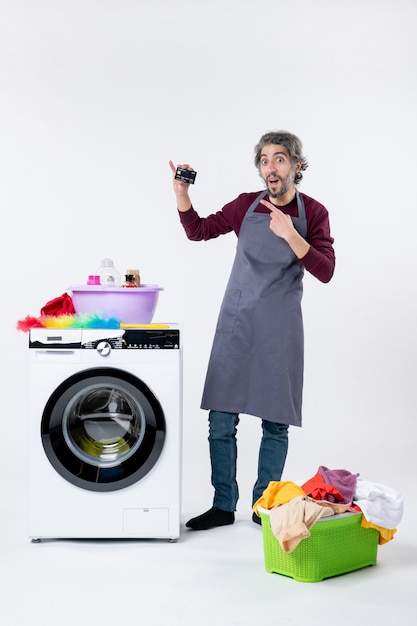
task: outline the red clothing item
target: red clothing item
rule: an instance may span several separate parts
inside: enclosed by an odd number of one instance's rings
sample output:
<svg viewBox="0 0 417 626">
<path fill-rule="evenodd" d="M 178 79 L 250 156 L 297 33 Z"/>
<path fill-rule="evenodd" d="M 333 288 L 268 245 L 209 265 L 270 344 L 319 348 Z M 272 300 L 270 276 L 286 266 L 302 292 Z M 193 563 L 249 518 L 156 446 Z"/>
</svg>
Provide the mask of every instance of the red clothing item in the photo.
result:
<svg viewBox="0 0 417 626">
<path fill-rule="evenodd" d="M 42 307 L 41 312 L 41 316 L 53 316 L 72 315 L 76 313 L 71 296 L 67 293 L 63 293 L 62 295 L 48 302 Z"/>
<path fill-rule="evenodd" d="M 300 260 L 305 269 L 323 283 L 329 282 L 333 275 L 335 264 L 335 255 L 333 247 L 334 240 L 331 235 L 328 212 L 323 205 L 303 193 L 307 222 L 307 235 L 306 239 L 310 246 L 308 253 Z M 250 205 L 261 191 L 240 194 L 236 199 L 228 203 L 219 211 L 204 218 L 200 217 L 192 206 L 187 212 L 179 212 L 181 222 L 189 239 L 195 241 L 208 240 L 233 231 L 238 236 L 243 219 Z M 296 217 L 298 212 L 296 197 L 289 204 L 279 208 L 286 214 Z M 264 206 L 259 204 L 255 211 L 268 214 L 269 210 Z"/>
<path fill-rule="evenodd" d="M 324 500 L 332 502 L 343 502 L 344 500 L 343 496 L 336 487 L 326 484 L 318 471 L 316 475 L 311 478 L 301 486 L 302 489 L 307 495 L 315 500 Z"/>
</svg>

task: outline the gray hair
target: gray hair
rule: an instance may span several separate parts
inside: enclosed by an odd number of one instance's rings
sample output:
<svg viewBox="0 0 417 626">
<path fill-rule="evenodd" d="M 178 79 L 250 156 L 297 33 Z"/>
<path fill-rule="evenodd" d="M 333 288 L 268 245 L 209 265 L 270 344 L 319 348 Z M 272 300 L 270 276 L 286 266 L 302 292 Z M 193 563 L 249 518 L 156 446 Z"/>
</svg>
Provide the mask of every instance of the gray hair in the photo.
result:
<svg viewBox="0 0 417 626">
<path fill-rule="evenodd" d="M 308 162 L 306 158 L 302 153 L 302 141 L 295 135 L 283 130 L 271 131 L 263 135 L 254 150 L 255 154 L 254 161 L 257 168 L 260 172 L 260 159 L 262 151 L 265 145 L 271 144 L 276 145 L 281 145 L 287 148 L 292 164 L 295 165 L 299 162 L 301 163 L 301 168 L 299 172 L 295 174 L 295 184 L 298 184 L 302 180 L 303 176 L 302 171 L 306 170 L 308 166 Z"/>
</svg>

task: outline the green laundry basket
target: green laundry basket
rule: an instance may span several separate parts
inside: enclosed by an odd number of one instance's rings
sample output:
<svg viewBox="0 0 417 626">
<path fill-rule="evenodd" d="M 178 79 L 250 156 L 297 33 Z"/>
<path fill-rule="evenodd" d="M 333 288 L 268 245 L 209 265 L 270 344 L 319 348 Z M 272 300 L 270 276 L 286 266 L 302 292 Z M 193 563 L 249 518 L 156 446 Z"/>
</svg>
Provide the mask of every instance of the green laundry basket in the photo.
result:
<svg viewBox="0 0 417 626">
<path fill-rule="evenodd" d="M 346 513 L 341 515 L 319 519 L 310 529 L 310 536 L 301 540 L 297 547 L 290 553 L 284 552 L 272 531 L 270 525 L 269 511 L 259 507 L 257 513 L 261 516 L 265 566 L 267 572 L 281 574 L 302 582 L 318 582 L 324 579 L 353 571 L 368 566 L 376 564 L 379 533 L 375 528 L 365 528 L 360 525 L 362 514 Z"/>
</svg>

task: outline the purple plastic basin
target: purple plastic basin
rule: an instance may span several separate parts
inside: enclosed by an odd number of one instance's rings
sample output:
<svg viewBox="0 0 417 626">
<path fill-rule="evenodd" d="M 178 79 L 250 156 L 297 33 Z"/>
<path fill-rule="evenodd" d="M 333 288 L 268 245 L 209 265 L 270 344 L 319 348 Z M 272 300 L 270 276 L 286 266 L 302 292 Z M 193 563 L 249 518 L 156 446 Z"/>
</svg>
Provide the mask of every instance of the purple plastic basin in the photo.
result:
<svg viewBox="0 0 417 626">
<path fill-rule="evenodd" d="M 147 324 L 151 322 L 156 309 L 160 292 L 164 288 L 151 284 L 145 284 L 137 288 L 107 287 L 91 285 L 71 286 L 73 306 L 77 314 L 95 314 L 105 318 L 115 318 L 122 323 Z"/>
</svg>

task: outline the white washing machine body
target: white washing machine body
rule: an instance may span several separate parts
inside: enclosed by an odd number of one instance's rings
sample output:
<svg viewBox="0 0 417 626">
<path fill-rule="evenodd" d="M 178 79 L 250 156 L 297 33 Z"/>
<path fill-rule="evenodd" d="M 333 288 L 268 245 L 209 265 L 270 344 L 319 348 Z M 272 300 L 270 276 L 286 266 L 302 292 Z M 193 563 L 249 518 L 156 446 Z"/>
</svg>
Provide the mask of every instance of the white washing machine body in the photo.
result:
<svg viewBox="0 0 417 626">
<path fill-rule="evenodd" d="M 182 363 L 181 326 L 174 324 L 143 329 L 135 328 L 111 329 L 32 329 L 29 334 L 29 535 L 34 541 L 46 538 L 157 538 L 175 540 L 180 536 L 182 445 Z"/>
</svg>

